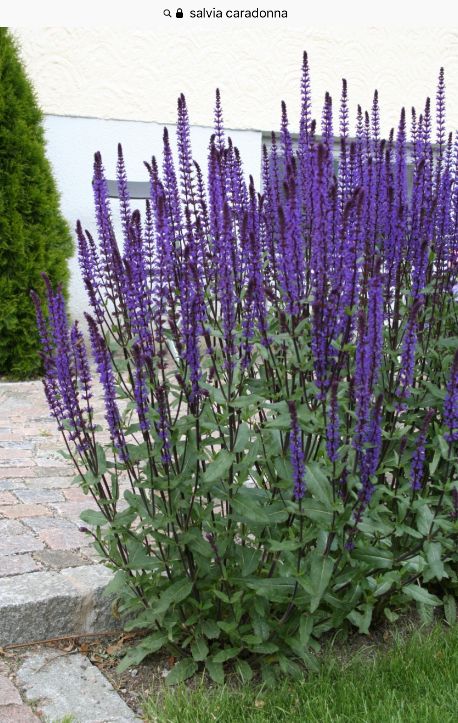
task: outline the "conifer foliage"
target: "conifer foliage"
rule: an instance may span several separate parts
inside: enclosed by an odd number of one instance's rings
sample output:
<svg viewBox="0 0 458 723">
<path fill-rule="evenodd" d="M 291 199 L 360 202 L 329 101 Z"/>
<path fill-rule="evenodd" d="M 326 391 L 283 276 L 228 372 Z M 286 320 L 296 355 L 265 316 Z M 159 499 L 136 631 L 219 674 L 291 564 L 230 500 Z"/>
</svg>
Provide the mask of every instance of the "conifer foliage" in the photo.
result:
<svg viewBox="0 0 458 723">
<path fill-rule="evenodd" d="M 31 288 L 41 288 L 40 272 L 46 270 L 54 284 L 62 283 L 64 291 L 68 277 L 67 260 L 73 250 L 69 229 L 59 210 L 59 200 L 49 161 L 46 156 L 42 117 L 32 88 L 20 60 L 16 43 L 7 28 L 0 28 L 0 375 L 21 379 L 33 377 L 40 373 L 41 360 L 37 352 L 39 343 L 33 307 L 28 293 Z"/>
</svg>

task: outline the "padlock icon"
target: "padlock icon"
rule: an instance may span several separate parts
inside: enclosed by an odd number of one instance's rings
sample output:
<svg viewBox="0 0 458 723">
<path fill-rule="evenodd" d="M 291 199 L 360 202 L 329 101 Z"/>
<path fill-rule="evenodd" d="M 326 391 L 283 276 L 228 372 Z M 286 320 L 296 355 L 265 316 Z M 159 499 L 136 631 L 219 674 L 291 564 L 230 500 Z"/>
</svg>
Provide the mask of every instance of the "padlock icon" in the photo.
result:
<svg viewBox="0 0 458 723">
<path fill-rule="evenodd" d="M 179 18 L 183 18 L 183 10 L 180 8 L 178 8 L 176 12 L 176 17 Z"/>
</svg>

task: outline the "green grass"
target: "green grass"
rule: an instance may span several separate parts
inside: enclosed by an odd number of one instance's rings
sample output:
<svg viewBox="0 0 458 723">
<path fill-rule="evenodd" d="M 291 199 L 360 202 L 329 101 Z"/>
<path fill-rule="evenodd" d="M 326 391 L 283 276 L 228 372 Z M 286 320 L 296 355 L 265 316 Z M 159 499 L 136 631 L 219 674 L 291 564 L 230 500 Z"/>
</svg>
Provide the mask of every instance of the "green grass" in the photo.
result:
<svg viewBox="0 0 458 723">
<path fill-rule="evenodd" d="M 458 721 L 458 626 L 448 630 L 438 626 L 428 632 L 417 632 L 406 639 L 399 636 L 389 648 L 379 652 L 372 646 L 361 649 L 347 662 L 343 662 L 330 652 L 324 657 L 321 673 L 305 676 L 303 680 L 282 682 L 274 689 L 247 686 L 235 688 L 207 686 L 203 683 L 192 689 L 181 687 L 166 689 L 149 697 L 144 706 L 145 719 L 152 723 L 278 723 L 379 723 L 449 723 Z"/>
</svg>

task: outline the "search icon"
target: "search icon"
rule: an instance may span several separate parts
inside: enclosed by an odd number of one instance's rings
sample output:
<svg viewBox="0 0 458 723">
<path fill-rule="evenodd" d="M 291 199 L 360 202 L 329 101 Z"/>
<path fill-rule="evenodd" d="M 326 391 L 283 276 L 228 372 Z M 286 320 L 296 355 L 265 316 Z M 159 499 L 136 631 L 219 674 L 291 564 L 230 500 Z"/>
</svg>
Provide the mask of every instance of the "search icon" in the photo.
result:
<svg viewBox="0 0 458 723">
<path fill-rule="evenodd" d="M 171 11 L 168 9 L 164 9 L 163 13 L 164 15 L 165 16 L 170 18 L 172 17 L 171 15 Z"/>
</svg>

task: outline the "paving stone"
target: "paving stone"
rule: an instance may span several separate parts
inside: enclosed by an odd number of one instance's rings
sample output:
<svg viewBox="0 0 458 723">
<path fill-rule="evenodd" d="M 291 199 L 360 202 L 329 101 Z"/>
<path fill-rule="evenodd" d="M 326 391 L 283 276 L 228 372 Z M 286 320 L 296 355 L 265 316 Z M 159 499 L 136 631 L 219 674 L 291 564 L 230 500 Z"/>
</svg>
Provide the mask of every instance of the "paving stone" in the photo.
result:
<svg viewBox="0 0 458 723">
<path fill-rule="evenodd" d="M 74 477 L 75 473 L 74 468 L 69 465 L 64 467 L 42 467 L 38 466 L 32 470 L 32 474 L 30 476 L 37 477 L 62 477 L 69 476 Z M 24 478 L 25 477 L 29 476 L 24 474 Z"/>
<path fill-rule="evenodd" d="M 32 504 L 20 504 L 20 503 L 10 506 L 0 506 L 0 514 L 12 519 L 19 519 L 24 517 L 41 516 L 50 516 L 51 512 L 44 505 Z"/>
<path fill-rule="evenodd" d="M 60 720 L 66 716 L 75 715 L 79 723 L 129 723 L 139 720 L 123 701 L 97 667 L 91 664 L 87 658 L 80 654 L 62 655 L 62 651 L 49 650 L 38 653 L 30 654 L 19 670 L 17 676 L 19 684 L 27 700 L 37 702 L 44 716 L 49 720 Z"/>
<path fill-rule="evenodd" d="M 22 438 L 22 434 L 16 439 L 5 440 L 0 437 L 0 448 L 6 449 L 25 450 L 32 450 L 36 447 L 32 441 L 24 440 Z"/>
<path fill-rule="evenodd" d="M 72 484 L 73 477 L 69 476 L 64 476 L 54 476 L 34 477 L 30 478 L 24 477 L 22 481 L 27 488 L 28 489 L 61 489 L 70 487 Z"/>
<path fill-rule="evenodd" d="M 83 555 L 91 561 L 99 563 L 102 559 L 100 553 L 92 546 L 87 546 L 79 548 L 79 553 Z"/>
<path fill-rule="evenodd" d="M 33 458 L 38 467 L 42 468 L 44 467 L 67 468 L 70 466 L 68 462 L 63 459 L 62 456 L 55 453 L 50 453 L 46 454 L 38 454 Z"/>
<path fill-rule="evenodd" d="M 20 696 L 16 688 L 13 684 L 9 678 L 4 675 L 0 675 L 0 704 L 1 702 L 0 711 L 2 706 L 16 704 L 21 705 L 22 701 Z"/>
<path fill-rule="evenodd" d="M 20 535 L 13 535 L 0 538 L 0 557 L 17 553 L 24 553 L 43 549 L 44 545 L 42 541 L 30 534 L 24 534 Z M 0 560 L 0 566 L 1 564 L 1 558 Z"/>
<path fill-rule="evenodd" d="M 24 466 L 29 466 L 29 461 L 33 455 L 33 451 L 31 448 L 27 449 L 14 447 L 8 447 L 0 446 L 0 463 L 5 463 L 5 467 L 8 460 L 19 460 L 24 462 Z"/>
<path fill-rule="evenodd" d="M 50 548 L 54 550 L 75 550 L 82 546 L 86 540 L 84 533 L 80 532 L 75 525 L 72 530 L 54 529 L 45 529 L 38 533 L 38 538 Z"/>
<path fill-rule="evenodd" d="M 0 491 L 20 489 L 26 486 L 24 481 L 20 479 L 0 479 Z"/>
<path fill-rule="evenodd" d="M 2 478 L 18 478 L 35 477 L 35 471 L 33 467 L 24 467 L 26 468 L 18 467 L 0 467 L 0 474 Z"/>
<path fill-rule="evenodd" d="M 77 521 L 79 521 L 81 512 L 87 509 L 98 509 L 94 500 L 88 497 L 87 500 L 80 502 L 52 503 L 49 505 L 59 516 Z"/>
<path fill-rule="evenodd" d="M 21 522 L 25 523 L 28 527 L 36 532 L 39 532 L 45 530 L 56 529 L 67 530 L 70 532 L 74 531 L 78 524 L 62 518 L 54 517 L 50 517 L 34 517 L 21 519 Z"/>
<path fill-rule="evenodd" d="M 16 554 L 14 555 L 3 556 L 0 561 L 0 578 L 14 575 L 18 575 L 26 573 L 35 572 L 41 569 L 40 567 L 30 554 Z"/>
<path fill-rule="evenodd" d="M 35 716 L 30 708 L 22 704 L 20 705 L 12 705 L 0 706 L 0 723 L 40 723 L 40 719 Z"/>
<path fill-rule="evenodd" d="M 64 497 L 62 493 L 57 490 L 43 489 L 26 489 L 22 490 L 17 490 L 16 496 L 22 503 L 30 503 L 45 504 L 49 502 L 57 502 L 64 501 Z"/>
<path fill-rule="evenodd" d="M 0 467 L 0 475 L 4 478 L 28 478 L 35 479 L 37 478 L 74 476 L 74 471 L 72 467 L 48 467 L 30 466 L 26 467 L 12 466 L 10 467 Z"/>
<path fill-rule="evenodd" d="M 0 455 L 0 470 L 4 468 L 28 468 L 35 465 L 36 463 L 32 457 L 28 458 L 18 457 L 18 452 L 16 451 L 14 456 L 10 456 L 7 458 L 5 458 Z M 4 452 L 8 452 L 11 450 L 0 450 L 0 451 Z"/>
<path fill-rule="evenodd" d="M 88 564 L 92 564 L 92 561 L 75 552 L 67 550 L 43 550 L 35 553 L 34 558 L 49 568 L 60 570 L 64 568 L 80 566 Z"/>
<path fill-rule="evenodd" d="M 89 494 L 85 494 L 80 487 L 75 486 L 70 488 L 63 490 L 63 493 L 67 501 L 83 502 L 86 500 L 92 500 L 92 498 Z"/>
<path fill-rule="evenodd" d="M 119 624 L 112 618 L 110 598 L 104 592 L 108 583 L 112 578 L 112 573 L 102 565 L 87 565 L 59 571 L 42 571 L 2 578 L 0 586 L 0 647 L 9 644 L 31 642 L 61 635 L 75 634 L 85 632 L 96 632 L 115 628 Z"/>
<path fill-rule="evenodd" d="M 12 505 L 17 503 L 18 501 L 16 497 L 10 492 L 8 491 L 4 491 L 6 492 L 0 492 L 0 506 L 5 505 Z"/>
<path fill-rule="evenodd" d="M 16 520 L 4 519 L 0 519 L 0 536 L 20 535 L 25 533 L 29 530 L 20 522 Z"/>
</svg>

